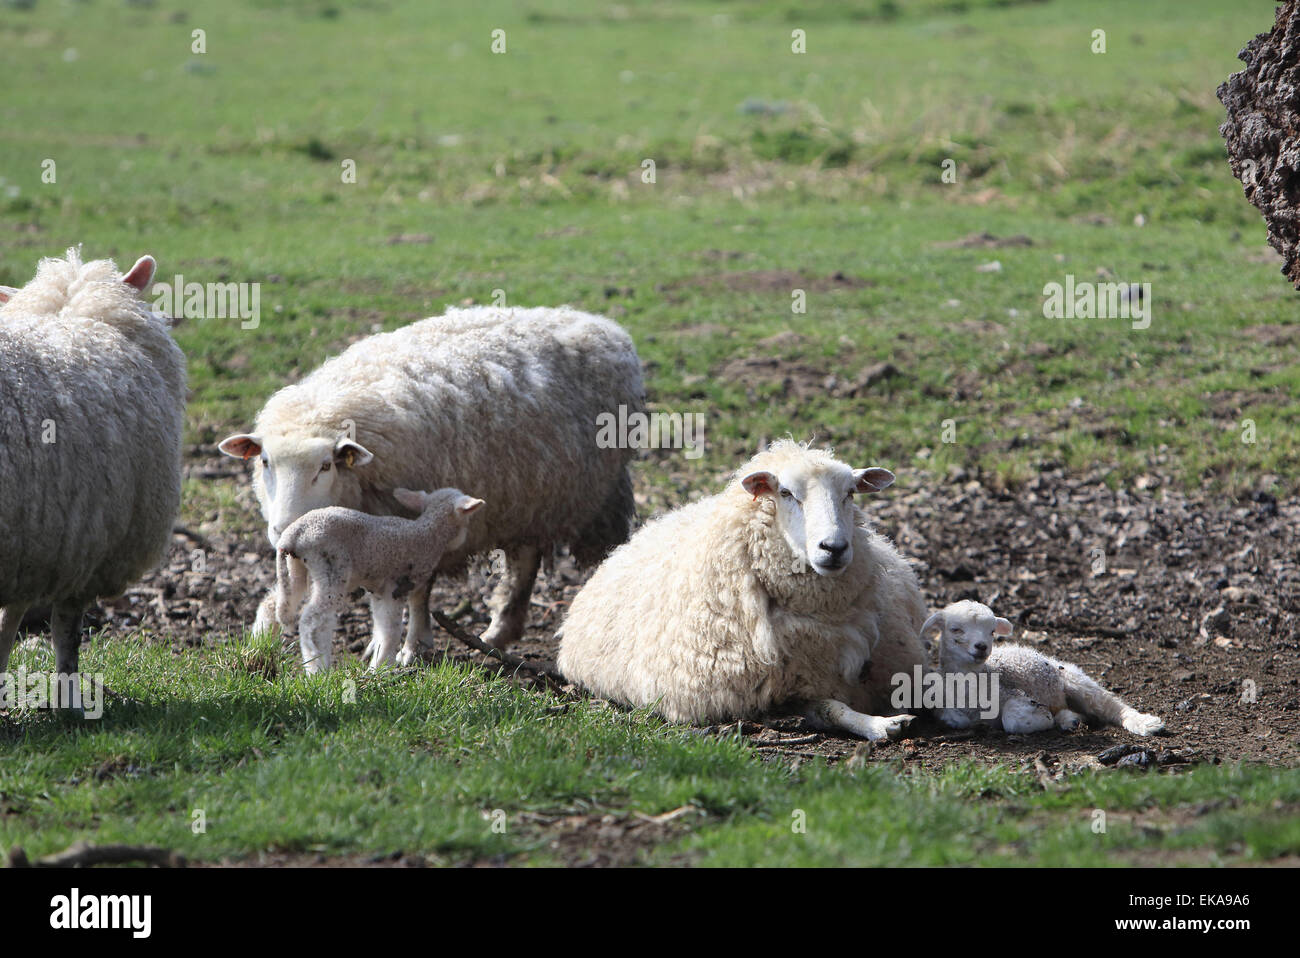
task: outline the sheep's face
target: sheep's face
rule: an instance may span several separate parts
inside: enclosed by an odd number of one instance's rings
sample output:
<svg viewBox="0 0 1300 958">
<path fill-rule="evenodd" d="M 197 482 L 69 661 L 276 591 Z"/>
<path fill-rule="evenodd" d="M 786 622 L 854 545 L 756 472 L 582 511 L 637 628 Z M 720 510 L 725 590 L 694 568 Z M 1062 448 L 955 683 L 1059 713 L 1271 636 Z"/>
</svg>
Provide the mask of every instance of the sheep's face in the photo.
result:
<svg viewBox="0 0 1300 958">
<path fill-rule="evenodd" d="M 372 461 L 372 453 L 348 438 L 315 437 L 307 440 L 240 434 L 226 438 L 219 446 L 223 453 L 241 459 L 257 458 L 255 488 L 268 528 L 268 537 L 272 546 L 276 546 L 281 534 L 293 521 L 312 510 L 342 504 L 345 482 L 340 475 Z"/>
<path fill-rule="evenodd" d="M 857 470 L 836 463 L 834 467 L 819 466 L 813 469 L 801 464 L 789 466 L 778 474 L 768 471 L 753 472 L 741 479 L 743 488 L 755 497 L 770 496 L 775 503 L 777 525 L 801 569 L 810 568 L 819 575 L 837 575 L 851 563 L 853 556 L 852 545 L 857 516 L 854 497 L 857 493 L 881 491 L 894 481 L 894 475 L 888 470 L 876 467 Z"/>
<path fill-rule="evenodd" d="M 940 659 L 946 668 L 958 670 L 977 668 L 987 661 L 997 637 L 1009 635 L 1013 630 L 1009 620 L 996 616 L 987 605 L 966 600 L 951 605 L 927 621 L 923 631 L 928 636 L 934 624 L 938 624 L 941 629 L 940 640 L 941 644 Z"/>
</svg>

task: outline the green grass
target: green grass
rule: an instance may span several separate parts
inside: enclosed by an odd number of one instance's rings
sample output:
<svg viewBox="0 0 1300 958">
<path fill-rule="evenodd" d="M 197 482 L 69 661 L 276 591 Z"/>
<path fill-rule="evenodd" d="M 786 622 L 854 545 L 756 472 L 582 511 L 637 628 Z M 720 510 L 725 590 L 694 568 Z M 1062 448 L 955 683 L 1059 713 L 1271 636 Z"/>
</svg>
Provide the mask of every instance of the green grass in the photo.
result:
<svg viewBox="0 0 1300 958">
<path fill-rule="evenodd" d="M 689 829 L 646 853 L 648 861 L 791 865 L 989 864 L 1123 864 L 1142 860 L 1263 861 L 1300 850 L 1300 820 L 1284 811 L 1300 802 L 1300 775 L 1265 768 L 1203 768 L 1177 776 L 1101 772 L 1075 775 L 1062 790 L 1044 793 L 1031 774 L 961 761 L 934 775 L 905 772 L 888 762 L 858 768 L 764 764 L 734 738 L 702 738 L 640 712 L 618 712 L 587 702 L 565 702 L 453 665 L 373 676 L 351 667 L 312 681 L 299 674 L 275 643 L 250 649 L 233 641 L 216 644 L 206 655 L 182 654 L 142 638 L 95 643 L 84 655 L 83 671 L 102 674 L 115 694 L 101 720 L 78 722 L 42 712 L 17 713 L 0 731 L 5 757 L 0 762 L 0 847 L 21 843 L 29 855 L 53 852 L 88 834 L 100 842 L 152 843 L 207 861 L 264 853 L 288 856 L 345 855 L 355 859 L 419 854 L 440 865 L 490 860 L 547 864 L 556 861 L 545 822 L 570 816 L 612 816 L 621 823 L 690 806 Z M 51 653 L 44 647 L 21 651 L 13 668 L 49 669 Z M 1092 831 L 1097 808 L 1109 816 L 1105 833 Z"/>
<path fill-rule="evenodd" d="M 1258 327 L 1291 325 L 1294 293 L 1264 253 L 1265 227 L 1226 167 L 1213 88 L 1237 67 L 1236 50 L 1272 23 L 1272 7 L 1177 0 L 1090 2 L 610 2 L 457 4 L 287 2 L 101 3 L 0 4 L 7 87 L 0 106 L 0 284 L 24 284 L 38 259 L 78 242 L 125 265 L 146 250 L 159 257 L 161 278 L 262 283 L 261 326 L 190 318 L 176 332 L 190 366 L 189 442 L 209 443 L 247 424 L 271 391 L 376 327 L 391 328 L 458 302 L 569 303 L 618 316 L 638 341 L 655 403 L 707 415 L 708 453 L 697 462 L 667 455 L 642 463 L 637 479 L 660 507 L 713 484 L 765 435 L 815 435 L 851 459 L 892 465 L 908 484 L 962 465 L 1011 487 L 1050 463 L 1122 484 L 1149 470 L 1229 494 L 1297 488 L 1297 366 Z M 1200 768 L 1179 777 L 1084 774 L 1047 796 L 1019 771 L 957 764 L 940 774 L 764 764 L 738 744 L 696 738 L 646 717 L 571 707 L 448 667 L 374 679 L 349 671 L 312 684 L 284 666 L 269 680 L 224 638 L 174 656 L 164 642 L 96 646 L 88 663 L 143 706 L 115 702 L 102 722 L 71 726 L 37 713 L 0 718 L 0 841 L 48 852 L 79 836 L 155 841 L 204 859 L 268 849 L 354 855 L 416 850 L 447 862 L 501 855 L 529 863 L 550 861 L 549 832 L 524 815 L 659 813 L 697 803 L 705 812 L 649 860 L 721 863 L 1074 862 L 1261 860 L 1300 853 L 1296 824 L 1294 771 Z M 766 352 L 760 341 L 789 329 L 800 337 L 782 357 L 843 378 L 884 359 L 902 373 L 853 398 L 791 398 L 719 375 L 728 361 Z M 1152 284 L 1153 323 L 1136 331 L 1125 321 L 1044 319 L 1043 285 L 1100 275 Z M 260 535 L 231 483 L 190 480 L 184 518 Z M 1031 237 L 1032 246 L 959 250 L 935 245 L 981 231 Z M 777 271 L 806 277 L 808 312 L 791 313 L 793 286 L 723 278 Z M 1177 812 L 1227 794 L 1242 801 L 1204 816 Z M 1093 807 L 1110 809 L 1114 824 L 1100 837 L 1089 829 Z M 482 814 L 500 807 L 512 824 L 496 834 Z M 1173 816 L 1143 830 L 1124 813 Z M 507 54 L 490 53 L 491 30 L 506 30 Z M 807 812 L 806 835 L 789 830 L 794 808 Z M 190 831 L 192 809 L 206 809 L 207 832 Z M 1107 30 L 1107 53 L 1091 53 L 1093 30 Z M 807 54 L 790 52 L 794 29 L 806 31 Z M 1254 419 L 1257 442 L 1241 442 L 1242 418 Z M 191 53 L 193 30 L 205 30 L 207 53 Z M 641 182 L 642 160 L 655 160 L 655 183 Z M 357 682 L 357 703 L 342 702 L 343 682 Z M 57 182 L 41 182 L 44 160 L 56 162 Z M 357 183 L 341 182 L 345 160 L 356 162 Z"/>
</svg>

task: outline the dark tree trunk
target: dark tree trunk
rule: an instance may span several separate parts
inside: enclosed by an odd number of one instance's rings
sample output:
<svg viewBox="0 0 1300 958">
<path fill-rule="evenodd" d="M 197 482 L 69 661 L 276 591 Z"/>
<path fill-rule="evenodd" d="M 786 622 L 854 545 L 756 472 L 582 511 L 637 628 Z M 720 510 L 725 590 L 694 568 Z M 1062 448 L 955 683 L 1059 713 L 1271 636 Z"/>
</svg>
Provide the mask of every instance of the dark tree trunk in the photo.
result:
<svg viewBox="0 0 1300 958">
<path fill-rule="evenodd" d="M 1232 172 L 1242 182 L 1247 199 L 1262 212 L 1268 228 L 1268 241 L 1284 258 L 1283 272 L 1300 290 L 1300 0 L 1287 0 L 1278 7 L 1272 32 L 1255 37 L 1238 55 L 1247 68 L 1230 76 L 1216 91 L 1227 112 L 1227 120 L 1219 129 L 1226 142 Z"/>
</svg>

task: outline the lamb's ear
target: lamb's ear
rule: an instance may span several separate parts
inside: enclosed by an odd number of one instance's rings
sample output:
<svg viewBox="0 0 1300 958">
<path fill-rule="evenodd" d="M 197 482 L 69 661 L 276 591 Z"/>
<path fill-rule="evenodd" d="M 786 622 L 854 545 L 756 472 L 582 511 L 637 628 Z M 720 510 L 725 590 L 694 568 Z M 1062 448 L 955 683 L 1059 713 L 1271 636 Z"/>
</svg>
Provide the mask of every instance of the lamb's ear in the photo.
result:
<svg viewBox="0 0 1300 958">
<path fill-rule="evenodd" d="M 939 643 L 933 632 L 936 626 L 942 626 L 943 614 L 941 610 L 932 614 L 923 625 L 920 632 L 920 639 L 922 647 L 928 661 L 935 662 L 939 659 Z"/>
<path fill-rule="evenodd" d="M 896 477 L 890 470 L 879 467 L 870 467 L 854 471 L 854 476 L 856 481 L 855 492 L 862 493 L 879 492 L 886 488 L 894 482 Z"/>
<path fill-rule="evenodd" d="M 779 482 L 775 475 L 766 471 L 757 471 L 746 476 L 741 480 L 742 487 L 756 499 L 761 494 L 776 495 L 780 487 Z"/>
<path fill-rule="evenodd" d="M 993 631 L 995 635 L 1010 635 L 1013 630 L 1012 623 L 1008 620 L 998 616 L 995 620 L 995 625 Z"/>
<path fill-rule="evenodd" d="M 156 270 L 156 262 L 152 256 L 146 254 L 138 259 L 132 268 L 123 277 L 122 282 L 142 292 L 149 287 Z"/>
<path fill-rule="evenodd" d="M 0 286 L 0 304 L 7 302 L 11 296 L 17 292 L 17 289 L 5 286 Z"/>
<path fill-rule="evenodd" d="M 426 502 L 426 493 L 398 487 L 393 490 L 393 496 L 402 506 L 417 512 L 423 512 Z"/>
<path fill-rule="evenodd" d="M 262 439 L 254 434 L 235 434 L 224 439 L 218 445 L 218 449 L 225 455 L 245 460 L 259 456 L 262 449 Z"/>
<path fill-rule="evenodd" d="M 459 512 L 466 515 L 471 514 L 484 505 L 483 500 L 468 496 L 463 496 L 457 503 L 456 507 Z"/>
<path fill-rule="evenodd" d="M 374 459 L 373 454 L 356 442 L 342 437 L 334 446 L 334 458 L 335 462 L 348 468 L 352 468 L 366 465 Z"/>
</svg>

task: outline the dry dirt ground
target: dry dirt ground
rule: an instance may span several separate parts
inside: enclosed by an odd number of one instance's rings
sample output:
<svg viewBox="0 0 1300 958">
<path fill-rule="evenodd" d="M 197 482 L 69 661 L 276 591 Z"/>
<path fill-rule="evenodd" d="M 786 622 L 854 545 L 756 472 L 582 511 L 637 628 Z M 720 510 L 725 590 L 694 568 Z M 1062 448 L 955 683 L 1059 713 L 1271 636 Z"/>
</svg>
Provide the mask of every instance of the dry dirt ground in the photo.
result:
<svg viewBox="0 0 1300 958">
<path fill-rule="evenodd" d="M 1142 490 L 1110 490 L 1098 475 L 1073 479 L 1049 470 L 1014 493 L 994 491 L 977 477 L 955 473 L 951 481 L 914 492 L 897 488 L 867 503 L 873 520 L 915 564 L 932 608 L 966 597 L 986 602 L 1016 623 L 1014 638 L 1076 663 L 1132 704 L 1164 718 L 1169 731 L 1151 742 L 1152 752 L 1126 761 L 1149 761 L 1173 772 L 1189 763 L 1249 761 L 1288 766 L 1300 765 L 1300 598 L 1300 504 L 1260 494 L 1243 501 L 1189 497 L 1150 477 Z M 201 647 L 251 623 L 258 600 L 273 583 L 273 560 L 240 464 L 197 447 L 188 469 L 191 476 L 238 483 L 244 532 L 177 531 L 167 566 L 91 617 L 109 636 L 142 627 L 180 646 Z M 954 733 L 922 718 L 902 741 L 875 746 L 873 756 L 931 767 L 964 757 L 1032 766 L 1037 758 L 1050 774 L 1096 762 L 1105 750 L 1135 740 L 1116 728 L 1017 737 L 989 730 Z M 812 732 L 798 718 L 773 716 L 762 722 L 702 730 L 702 734 L 744 734 L 764 757 L 861 757 L 861 742 Z M 539 577 L 526 639 L 515 651 L 526 658 L 554 658 L 553 633 L 585 575 L 563 556 Z M 476 633 L 486 625 L 487 575 L 473 570 L 465 577 L 436 583 L 433 606 L 448 611 L 461 607 L 460 623 Z M 336 640 L 336 656 L 358 656 L 368 635 L 365 602 L 358 602 Z M 443 634 L 444 648 L 460 660 L 480 657 Z"/>
</svg>

